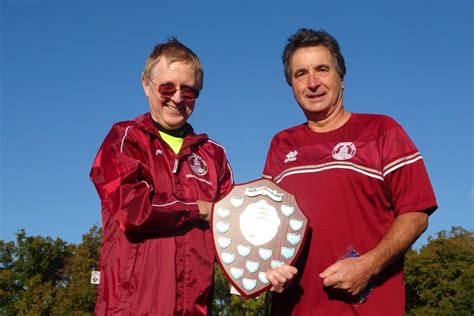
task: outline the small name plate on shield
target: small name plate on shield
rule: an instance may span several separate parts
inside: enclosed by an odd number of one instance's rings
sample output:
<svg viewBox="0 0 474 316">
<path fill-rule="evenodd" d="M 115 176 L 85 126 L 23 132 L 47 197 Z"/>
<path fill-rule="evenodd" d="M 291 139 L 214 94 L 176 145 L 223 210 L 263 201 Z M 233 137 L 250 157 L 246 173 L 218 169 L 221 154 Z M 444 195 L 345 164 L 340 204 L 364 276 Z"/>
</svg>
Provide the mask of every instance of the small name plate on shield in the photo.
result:
<svg viewBox="0 0 474 316">
<path fill-rule="evenodd" d="M 295 262 L 305 239 L 307 224 L 307 219 L 298 206 L 294 197 L 269 180 L 262 179 L 235 186 L 224 198 L 214 204 L 211 222 L 213 240 L 219 264 L 227 278 L 243 297 L 249 298 L 254 297 L 267 290 L 272 286 L 266 277 L 266 272 L 271 268 L 275 268 L 285 263 L 291 265 Z"/>
</svg>

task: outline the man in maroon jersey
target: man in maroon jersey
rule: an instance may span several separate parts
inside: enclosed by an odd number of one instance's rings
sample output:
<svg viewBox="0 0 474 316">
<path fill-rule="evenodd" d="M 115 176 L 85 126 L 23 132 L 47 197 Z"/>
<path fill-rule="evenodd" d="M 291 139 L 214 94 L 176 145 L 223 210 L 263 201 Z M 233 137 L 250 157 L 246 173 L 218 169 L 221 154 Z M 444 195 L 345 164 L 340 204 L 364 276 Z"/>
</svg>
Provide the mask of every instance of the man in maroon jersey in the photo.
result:
<svg viewBox="0 0 474 316">
<path fill-rule="evenodd" d="M 298 272 L 294 284 L 281 294 L 274 294 L 272 309 L 274 315 L 404 315 L 405 293 L 403 281 L 403 254 L 427 228 L 429 215 L 437 208 L 436 200 L 420 153 L 399 124 L 388 116 L 353 113 L 344 108 L 343 101 L 345 63 L 336 40 L 324 31 L 301 29 L 289 38 L 282 57 L 287 82 L 291 86 L 296 100 L 307 118 L 307 123 L 281 131 L 274 136 L 268 153 L 263 177 L 270 179 L 295 196 L 299 205 L 308 217 L 310 230 L 304 250 L 296 265 Z"/>
</svg>

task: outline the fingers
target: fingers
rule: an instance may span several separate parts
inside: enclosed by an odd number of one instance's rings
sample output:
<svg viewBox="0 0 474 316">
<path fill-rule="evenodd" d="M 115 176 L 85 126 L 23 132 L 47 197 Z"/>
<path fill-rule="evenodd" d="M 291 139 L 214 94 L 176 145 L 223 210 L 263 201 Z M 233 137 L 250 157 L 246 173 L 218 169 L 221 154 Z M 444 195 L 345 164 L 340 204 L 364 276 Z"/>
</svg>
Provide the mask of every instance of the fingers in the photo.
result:
<svg viewBox="0 0 474 316">
<path fill-rule="evenodd" d="M 267 279 L 271 282 L 272 286 L 271 291 L 280 293 L 284 291 L 287 287 L 291 285 L 294 278 L 297 272 L 297 270 L 295 267 L 284 264 L 284 265 L 278 267 L 274 269 L 269 269 L 267 273 Z"/>
<path fill-rule="evenodd" d="M 297 269 L 296 267 L 285 264 L 284 264 L 274 269 L 274 270 L 289 279 L 293 278 L 296 273 L 297 273 Z"/>
<path fill-rule="evenodd" d="M 332 286 L 336 287 L 339 280 L 337 279 L 336 274 L 338 271 L 338 262 L 336 262 L 336 263 L 330 266 L 321 273 L 320 272 L 319 277 L 323 279 L 323 284 L 326 286 Z"/>
<path fill-rule="evenodd" d="M 201 218 L 209 221 L 212 207 L 212 202 L 211 202 L 199 200 L 196 201 L 199 209 L 199 213 L 201 216 Z"/>
<path fill-rule="evenodd" d="M 351 258 L 339 261 L 330 266 L 319 275 L 322 279 L 324 286 L 346 291 L 350 294 L 354 295 L 361 291 L 367 283 L 369 277 L 367 274 L 360 270 L 360 260 Z"/>
<path fill-rule="evenodd" d="M 331 275 L 323 279 L 323 282 L 324 286 L 328 287 L 332 287 L 337 289 L 342 288 L 340 282 L 339 277 L 338 279 L 336 275 Z"/>
<path fill-rule="evenodd" d="M 342 272 L 345 263 L 342 261 L 338 261 L 327 268 L 321 273 L 319 275 L 323 280 L 323 282 L 324 286 L 328 287 L 332 287 L 336 289 L 346 289 L 344 277 L 344 275 Z"/>
<path fill-rule="evenodd" d="M 319 275 L 320 278 L 324 279 L 332 275 L 338 271 L 339 263 L 338 261 L 327 268 L 322 272 Z"/>
</svg>

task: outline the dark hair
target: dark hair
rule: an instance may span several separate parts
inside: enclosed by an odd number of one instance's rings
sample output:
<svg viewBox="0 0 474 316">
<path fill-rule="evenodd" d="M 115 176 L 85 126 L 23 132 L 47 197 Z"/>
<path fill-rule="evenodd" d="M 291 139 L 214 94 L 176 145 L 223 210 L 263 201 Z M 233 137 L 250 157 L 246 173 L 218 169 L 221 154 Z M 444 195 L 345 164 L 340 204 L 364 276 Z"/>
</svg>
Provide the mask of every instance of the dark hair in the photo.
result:
<svg viewBox="0 0 474 316">
<path fill-rule="evenodd" d="M 331 53 L 336 70 L 341 79 L 343 79 L 346 72 L 344 58 L 340 51 L 339 45 L 336 39 L 324 30 L 320 30 L 316 31 L 311 29 L 301 28 L 294 34 L 288 38 L 287 43 L 284 49 L 282 56 L 284 67 L 284 71 L 287 83 L 291 86 L 291 80 L 290 59 L 297 49 L 305 47 L 320 46 L 326 47 Z"/>
<path fill-rule="evenodd" d="M 155 46 L 153 50 L 147 59 L 144 69 L 142 73 L 142 79 L 147 80 L 151 79 L 152 72 L 154 67 L 161 57 L 166 58 L 167 63 L 170 64 L 174 62 L 188 62 L 194 65 L 195 70 L 197 77 L 197 79 L 200 89 L 202 89 L 203 83 L 203 70 L 202 65 L 197 55 L 189 48 L 183 44 L 175 37 L 170 37 L 167 42 L 161 43 Z"/>
</svg>

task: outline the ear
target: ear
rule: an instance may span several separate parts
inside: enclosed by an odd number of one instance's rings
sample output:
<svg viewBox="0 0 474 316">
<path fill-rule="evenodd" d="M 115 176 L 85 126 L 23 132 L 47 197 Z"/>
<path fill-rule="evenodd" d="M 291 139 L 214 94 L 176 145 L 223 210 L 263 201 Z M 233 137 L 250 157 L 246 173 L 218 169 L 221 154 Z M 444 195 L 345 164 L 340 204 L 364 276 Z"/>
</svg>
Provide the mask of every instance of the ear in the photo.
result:
<svg viewBox="0 0 474 316">
<path fill-rule="evenodd" d="M 342 90 L 344 90 L 344 80 L 342 80 L 342 84 L 341 87 L 342 85 Z"/>
<path fill-rule="evenodd" d="M 144 92 L 147 98 L 148 96 L 149 98 L 149 93 L 150 93 L 149 89 L 150 89 L 149 81 L 143 77 L 142 77 L 141 81 Z"/>
</svg>

